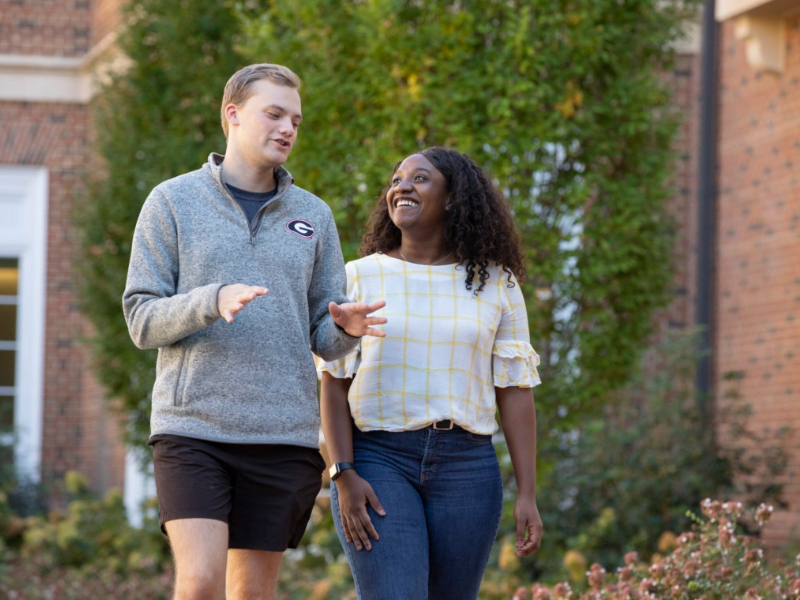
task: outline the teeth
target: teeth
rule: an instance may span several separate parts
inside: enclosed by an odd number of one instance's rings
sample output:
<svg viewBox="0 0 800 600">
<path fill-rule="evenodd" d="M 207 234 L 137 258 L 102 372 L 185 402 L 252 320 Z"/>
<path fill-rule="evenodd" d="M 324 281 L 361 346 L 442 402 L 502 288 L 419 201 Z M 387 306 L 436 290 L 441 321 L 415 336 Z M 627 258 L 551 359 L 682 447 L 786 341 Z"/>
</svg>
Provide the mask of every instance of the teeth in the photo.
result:
<svg viewBox="0 0 800 600">
<path fill-rule="evenodd" d="M 409 200 L 401 200 L 397 202 L 397 207 L 404 206 L 416 206 L 417 204 L 416 202 Z"/>
</svg>

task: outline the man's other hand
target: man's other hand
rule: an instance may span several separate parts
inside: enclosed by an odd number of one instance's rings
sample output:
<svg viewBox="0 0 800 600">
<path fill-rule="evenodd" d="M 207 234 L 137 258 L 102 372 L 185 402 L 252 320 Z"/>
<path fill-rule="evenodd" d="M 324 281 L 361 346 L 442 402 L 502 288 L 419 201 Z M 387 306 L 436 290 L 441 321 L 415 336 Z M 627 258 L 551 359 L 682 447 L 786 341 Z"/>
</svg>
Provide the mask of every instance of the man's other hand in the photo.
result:
<svg viewBox="0 0 800 600">
<path fill-rule="evenodd" d="M 232 323 L 236 314 L 240 311 L 250 302 L 258 296 L 268 295 L 268 289 L 260 286 L 250 286 L 242 284 L 232 284 L 223 286 L 219 290 L 217 300 L 217 305 L 220 316 L 229 323 Z"/>
<path fill-rule="evenodd" d="M 361 337 L 365 335 L 377 337 L 386 337 L 384 332 L 371 326 L 387 323 L 387 319 L 383 317 L 370 317 L 369 314 L 385 306 L 385 301 L 377 301 L 370 304 L 362 303 L 344 303 L 340 305 L 334 302 L 329 302 L 329 311 L 334 322 L 352 337 Z"/>
</svg>

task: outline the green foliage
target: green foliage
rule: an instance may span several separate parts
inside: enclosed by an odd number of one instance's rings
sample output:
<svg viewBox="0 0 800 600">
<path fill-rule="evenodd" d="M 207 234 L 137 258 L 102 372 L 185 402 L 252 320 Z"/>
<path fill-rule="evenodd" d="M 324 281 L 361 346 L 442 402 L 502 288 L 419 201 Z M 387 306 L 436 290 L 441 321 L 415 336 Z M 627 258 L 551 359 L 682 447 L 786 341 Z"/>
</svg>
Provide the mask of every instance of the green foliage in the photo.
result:
<svg viewBox="0 0 800 600">
<path fill-rule="evenodd" d="M 240 7 L 245 33 L 242 52 L 253 59 L 264 57 L 293 66 L 304 80 L 304 122 L 290 167 L 299 184 L 321 195 L 333 206 L 347 256 L 353 257 L 374 200 L 395 162 L 422 146 L 446 143 L 468 153 L 489 171 L 511 202 L 526 245 L 531 283 L 527 287 L 533 342 L 543 355 L 543 411 L 552 416 L 558 406 L 562 414 L 549 425 L 568 428 L 580 412 L 600 406 L 632 373 L 651 327 L 652 311 L 663 304 L 670 276 L 671 223 L 664 209 L 673 158 L 670 149 L 677 117 L 659 72 L 671 63 L 670 43 L 680 34 L 682 15 L 697 3 L 676 1 L 556 0 L 501 2 L 494 0 L 333 2 L 329 0 L 307 0 L 295 3 L 247 3 Z M 539 300 L 531 290 L 548 290 L 552 298 Z"/>
<path fill-rule="evenodd" d="M 300 185 L 322 196 L 333 207 L 347 258 L 353 258 L 374 200 L 395 162 L 422 146 L 445 143 L 470 154 L 493 176 L 512 204 L 526 247 L 531 282 L 526 286 L 533 341 L 543 358 L 543 410 L 550 428 L 570 429 L 578 416 L 603 405 L 633 371 L 651 328 L 651 313 L 665 302 L 670 273 L 671 224 L 664 209 L 674 156 L 670 150 L 678 119 L 660 72 L 670 66 L 673 41 L 682 34 L 682 17 L 698 3 L 693 0 L 534 0 L 523 2 L 429 0 L 246 2 L 234 6 L 202 0 L 142 0 L 131 3 L 121 45 L 133 63 L 106 87 L 96 103 L 100 155 L 104 160 L 78 219 L 82 236 L 82 306 L 97 332 L 92 341 L 97 374 L 109 393 L 131 417 L 131 440 L 145 439 L 155 355 L 136 350 L 128 339 L 119 307 L 135 220 L 147 191 L 164 179 L 198 167 L 210 151 L 224 149 L 216 111 L 225 79 L 242 63 L 268 61 L 290 65 L 303 79 L 303 127 L 288 166 Z"/>
<path fill-rule="evenodd" d="M 114 489 L 102 499 L 95 497 L 88 489 L 86 480 L 77 472 L 68 472 L 62 486 L 69 502 L 65 510 L 29 514 L 30 506 L 10 501 L 6 493 L 0 492 L 0 597 L 35 600 L 56 598 L 65 600 L 91 598 L 168 599 L 172 576 L 167 542 L 158 525 L 154 503 L 150 502 L 146 507 L 144 522 L 141 528 L 132 527 L 128 522 L 122 496 Z"/>
<path fill-rule="evenodd" d="M 243 63 L 233 50 L 239 25 L 229 8 L 219 2 L 192 0 L 136 0 L 126 4 L 126 26 L 119 38 L 119 45 L 131 62 L 127 71 L 115 74 L 93 103 L 100 163 L 90 176 L 88 198 L 78 206 L 75 216 L 80 236 L 81 255 L 78 282 L 83 312 L 93 325 L 95 335 L 90 339 L 95 373 L 117 406 L 129 417 L 128 441 L 144 443 L 149 433 L 150 395 L 154 378 L 155 352 L 136 350 L 129 337 L 121 309 L 133 230 L 141 207 L 149 191 L 163 180 L 200 167 L 212 150 L 224 149 L 224 137 L 218 120 L 222 90 L 227 79 Z"/>
<path fill-rule="evenodd" d="M 131 571 L 156 573 L 162 570 L 169 553 L 166 541 L 153 514 L 155 506 L 150 506 L 142 528 L 135 528 L 129 525 L 122 496 L 117 490 L 112 490 L 101 500 L 94 497 L 87 487 L 85 479 L 77 472 L 69 472 L 65 480 L 66 489 L 73 496 L 65 513 L 51 513 L 48 517 L 39 516 L 29 517 L 25 525 L 24 538 L 21 553 L 24 558 L 36 558 L 40 563 L 49 567 L 88 567 L 104 569 L 123 575 Z"/>
<path fill-rule="evenodd" d="M 567 567 L 559 563 L 567 550 L 579 551 L 590 562 L 598 562 L 608 567 L 620 563 L 625 552 L 634 550 L 647 557 L 659 550 L 656 544 L 663 533 L 687 528 L 686 511 L 706 498 L 733 494 L 747 503 L 763 500 L 778 502 L 787 465 L 790 432 L 786 429 L 754 431 L 748 422 L 749 408 L 738 396 L 734 379 L 719 407 L 717 431 L 705 430 L 690 378 L 697 360 L 694 337 L 683 333 L 668 341 L 654 358 L 657 369 L 647 376 L 639 376 L 616 396 L 598 417 L 586 421 L 582 428 L 545 439 L 541 446 L 542 460 L 554 466 L 539 481 L 539 505 L 546 528 L 543 545 L 529 576 L 544 572 L 549 580 L 560 570 L 565 574 Z"/>
</svg>

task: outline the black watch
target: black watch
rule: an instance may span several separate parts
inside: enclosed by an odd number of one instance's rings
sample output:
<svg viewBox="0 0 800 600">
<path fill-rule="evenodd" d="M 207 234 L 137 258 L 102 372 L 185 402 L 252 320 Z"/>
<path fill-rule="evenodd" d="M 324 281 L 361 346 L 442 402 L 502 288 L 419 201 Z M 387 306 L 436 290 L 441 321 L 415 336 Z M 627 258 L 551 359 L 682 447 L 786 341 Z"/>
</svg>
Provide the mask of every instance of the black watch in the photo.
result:
<svg viewBox="0 0 800 600">
<path fill-rule="evenodd" d="M 329 473 L 331 481 L 335 481 L 345 470 L 354 469 L 355 467 L 354 463 L 350 462 L 335 462 L 329 469 Z"/>
</svg>

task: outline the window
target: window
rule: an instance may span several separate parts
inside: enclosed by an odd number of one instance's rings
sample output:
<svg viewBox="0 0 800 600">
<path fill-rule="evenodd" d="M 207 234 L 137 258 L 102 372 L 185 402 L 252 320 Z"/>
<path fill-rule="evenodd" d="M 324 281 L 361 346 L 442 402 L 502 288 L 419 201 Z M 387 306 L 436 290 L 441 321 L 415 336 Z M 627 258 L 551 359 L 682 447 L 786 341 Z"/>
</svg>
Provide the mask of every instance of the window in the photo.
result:
<svg viewBox="0 0 800 600">
<path fill-rule="evenodd" d="M 33 481 L 39 481 L 40 471 L 42 422 L 45 308 L 46 286 L 46 254 L 48 199 L 48 178 L 46 169 L 37 167 L 0 165 L 0 460 L 4 466 L 13 462 L 19 475 Z"/>
<path fill-rule="evenodd" d="M 10 442 L 9 434 L 13 431 L 14 422 L 15 386 L 16 381 L 15 372 L 17 345 L 17 309 L 18 287 L 18 263 L 17 259 L 0 258 L 0 445 L 7 446 Z"/>
</svg>

